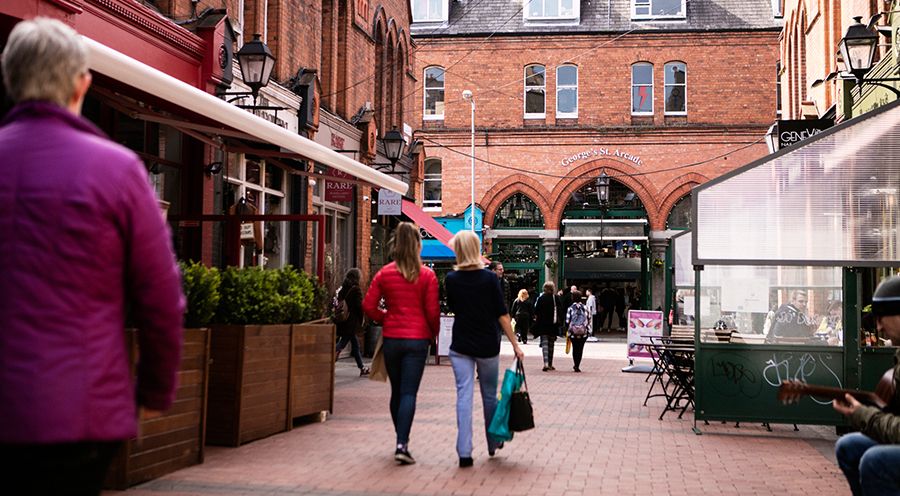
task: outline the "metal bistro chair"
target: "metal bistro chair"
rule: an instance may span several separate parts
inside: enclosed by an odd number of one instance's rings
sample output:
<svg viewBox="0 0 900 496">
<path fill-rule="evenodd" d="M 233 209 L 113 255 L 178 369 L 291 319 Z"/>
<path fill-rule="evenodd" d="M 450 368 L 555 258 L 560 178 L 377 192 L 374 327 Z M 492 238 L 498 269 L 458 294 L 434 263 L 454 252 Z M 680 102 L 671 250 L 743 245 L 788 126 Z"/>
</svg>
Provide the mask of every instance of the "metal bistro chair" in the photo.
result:
<svg viewBox="0 0 900 496">
<path fill-rule="evenodd" d="M 672 390 L 668 393 L 666 406 L 659 416 L 659 420 L 662 420 L 666 412 L 680 410 L 678 417 L 680 420 L 688 407 L 694 408 L 694 346 L 660 344 L 655 346 L 661 363 L 672 384 Z"/>
</svg>

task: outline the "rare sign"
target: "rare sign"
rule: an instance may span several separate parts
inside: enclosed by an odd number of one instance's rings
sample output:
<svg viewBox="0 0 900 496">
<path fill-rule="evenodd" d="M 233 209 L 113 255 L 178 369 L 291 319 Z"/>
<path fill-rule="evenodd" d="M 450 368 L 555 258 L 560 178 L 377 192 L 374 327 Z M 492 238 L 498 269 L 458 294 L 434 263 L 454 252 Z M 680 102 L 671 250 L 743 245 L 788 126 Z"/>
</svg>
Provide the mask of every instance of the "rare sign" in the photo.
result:
<svg viewBox="0 0 900 496">
<path fill-rule="evenodd" d="M 325 181 L 325 201 L 334 202 L 352 202 L 354 194 L 354 187 L 353 183 L 330 179 Z M 328 175 L 340 179 L 353 179 L 353 176 L 332 168 L 328 170 Z"/>
<path fill-rule="evenodd" d="M 400 193 L 385 189 L 381 189 L 378 193 L 378 215 L 401 215 L 402 199 Z"/>
</svg>

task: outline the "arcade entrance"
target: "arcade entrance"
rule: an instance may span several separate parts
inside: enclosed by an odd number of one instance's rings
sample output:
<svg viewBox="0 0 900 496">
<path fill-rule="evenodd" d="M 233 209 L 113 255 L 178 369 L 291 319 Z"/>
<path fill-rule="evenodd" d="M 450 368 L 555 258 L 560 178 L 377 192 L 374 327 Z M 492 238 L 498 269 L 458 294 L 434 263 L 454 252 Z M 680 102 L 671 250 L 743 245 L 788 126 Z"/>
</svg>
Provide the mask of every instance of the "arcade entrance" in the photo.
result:
<svg viewBox="0 0 900 496">
<path fill-rule="evenodd" d="M 650 300 L 650 276 L 648 268 L 649 249 L 648 244 L 648 224 L 646 212 L 642 203 L 635 193 L 622 183 L 609 178 L 603 173 L 600 177 L 585 184 L 573 194 L 565 209 L 561 229 L 561 250 L 563 254 L 560 274 L 562 287 L 567 288 L 575 284 L 580 290 L 592 289 L 598 300 L 598 306 L 601 301 L 616 308 L 616 318 L 627 309 L 647 308 Z M 624 327 L 624 323 L 615 322 L 612 327 Z"/>
</svg>

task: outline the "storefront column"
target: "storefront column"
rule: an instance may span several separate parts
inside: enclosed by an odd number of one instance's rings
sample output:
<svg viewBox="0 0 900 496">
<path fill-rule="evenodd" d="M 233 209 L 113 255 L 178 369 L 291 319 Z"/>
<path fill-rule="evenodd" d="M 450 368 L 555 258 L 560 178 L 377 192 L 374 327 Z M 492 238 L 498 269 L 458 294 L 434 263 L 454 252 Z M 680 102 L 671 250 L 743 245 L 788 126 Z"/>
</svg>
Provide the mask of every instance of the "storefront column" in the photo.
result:
<svg viewBox="0 0 900 496">
<path fill-rule="evenodd" d="M 556 265 L 552 270 L 545 265 L 544 266 L 545 275 L 544 280 L 546 282 L 552 282 L 558 286 L 557 276 L 560 262 L 560 243 L 559 239 L 544 239 L 543 242 L 545 260 L 554 259 L 557 263 Z M 537 291 L 541 291 L 539 287 Z"/>
<path fill-rule="evenodd" d="M 666 295 L 665 292 L 665 266 L 661 267 L 656 267 L 654 261 L 658 259 L 665 261 L 666 257 L 666 251 L 669 244 L 669 240 L 665 238 L 655 238 L 651 233 L 651 239 L 649 240 L 650 252 L 648 263 L 650 269 L 651 291 L 650 309 L 664 308 Z"/>
</svg>

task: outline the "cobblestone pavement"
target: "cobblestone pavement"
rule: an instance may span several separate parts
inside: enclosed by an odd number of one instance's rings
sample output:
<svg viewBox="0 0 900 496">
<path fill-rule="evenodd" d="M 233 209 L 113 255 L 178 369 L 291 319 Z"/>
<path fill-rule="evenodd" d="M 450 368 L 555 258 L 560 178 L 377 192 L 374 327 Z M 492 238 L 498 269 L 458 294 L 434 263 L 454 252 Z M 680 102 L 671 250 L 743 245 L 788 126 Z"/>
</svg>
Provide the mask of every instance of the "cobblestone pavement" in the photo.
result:
<svg viewBox="0 0 900 496">
<path fill-rule="evenodd" d="M 460 470 L 455 449 L 455 389 L 449 361 L 427 367 L 419 395 L 410 448 L 418 463 L 411 466 L 396 466 L 393 460 L 394 435 L 388 410 L 389 386 L 360 378 L 351 359 L 338 362 L 334 412 L 326 421 L 298 425 L 294 430 L 235 448 L 207 447 L 206 462 L 129 490 L 123 496 L 152 495 L 444 495 L 723 495 L 832 495 L 849 493 L 833 457 L 834 428 L 821 427 L 774 425 L 771 434 L 757 424 L 724 424 L 702 425 L 703 435 L 694 435 L 690 413 L 682 421 L 669 413 L 663 421 L 656 420 L 663 406 L 662 398 L 652 398 L 646 407 L 642 406 L 647 387 L 644 374 L 629 374 L 619 371 L 626 363 L 624 342 L 608 339 L 588 344 L 581 374 L 571 372 L 571 360 L 558 345 L 554 372 L 541 373 L 540 349 L 533 340 L 526 347 L 526 363 L 537 428 L 517 435 L 494 459 L 487 456 L 482 422 L 475 416 L 475 467 Z M 503 369 L 511 363 L 511 347 L 505 342 L 501 364 Z M 481 412 L 477 391 L 475 412 Z"/>
</svg>

